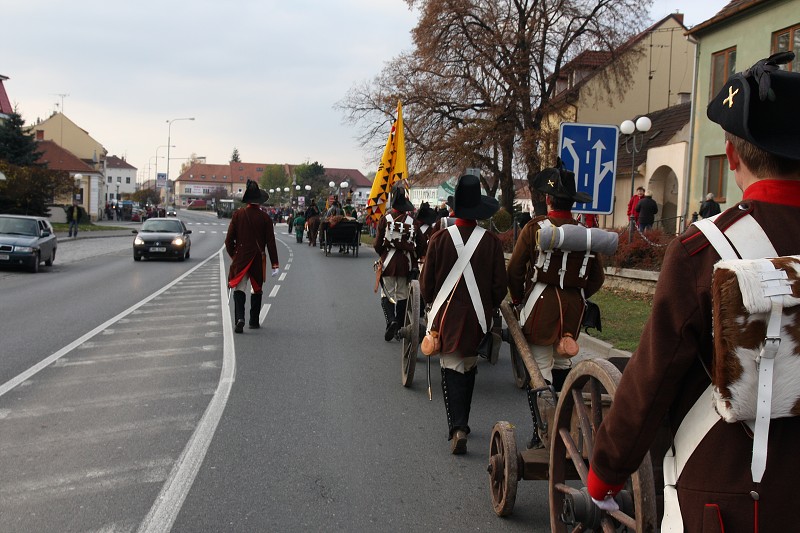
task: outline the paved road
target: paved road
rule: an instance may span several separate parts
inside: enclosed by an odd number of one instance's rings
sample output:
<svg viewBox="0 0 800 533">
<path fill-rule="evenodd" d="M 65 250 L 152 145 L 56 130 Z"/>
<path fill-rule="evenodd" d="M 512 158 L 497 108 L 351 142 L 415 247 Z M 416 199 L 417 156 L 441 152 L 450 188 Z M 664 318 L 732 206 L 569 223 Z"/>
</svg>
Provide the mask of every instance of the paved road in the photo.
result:
<svg viewBox="0 0 800 533">
<path fill-rule="evenodd" d="M 449 455 L 438 368 L 433 365 L 433 403 L 426 398 L 424 363 L 420 358 L 415 383 L 408 390 L 400 385 L 400 345 L 382 340 L 383 318 L 373 290 L 372 250 L 362 246 L 359 257 L 322 254 L 286 234 L 286 225 L 277 226 L 282 275 L 269 280 L 262 315 L 263 329 L 232 335 L 230 309 L 223 283 L 227 260 L 219 251 L 227 222 L 202 214 L 185 214 L 193 231 L 193 258 L 187 262 L 132 262 L 129 236 L 80 239 L 61 242 L 55 271 L 34 276 L 17 271 L 0 275 L 0 288 L 11 305 L 0 310 L 0 334 L 16 340 L 13 357 L 0 360 L 0 463 L 0 513 L 4 531 L 365 531 L 545 530 L 548 518 L 545 482 L 520 482 L 514 515 L 502 520 L 493 514 L 489 501 L 486 470 L 489 435 L 495 421 L 505 419 L 519 425 L 520 447 L 531 428 L 524 393 L 514 387 L 507 346 L 496 366 L 481 363 L 473 405 L 468 455 L 460 457 Z M 25 294 L 49 289 L 53 310 L 37 324 L 14 318 L 38 309 Z M 56 335 L 59 348 L 44 340 L 22 340 Z M 26 375 L 22 372 L 38 363 L 42 370 Z"/>
</svg>

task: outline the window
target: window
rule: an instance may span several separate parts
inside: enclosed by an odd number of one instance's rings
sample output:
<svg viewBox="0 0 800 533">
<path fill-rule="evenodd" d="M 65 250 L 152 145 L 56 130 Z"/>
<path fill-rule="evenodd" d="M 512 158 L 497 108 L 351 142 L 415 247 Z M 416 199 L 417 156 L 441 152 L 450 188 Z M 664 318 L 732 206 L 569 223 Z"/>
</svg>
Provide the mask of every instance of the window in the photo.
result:
<svg viewBox="0 0 800 533">
<path fill-rule="evenodd" d="M 129 177 L 124 178 L 126 179 L 125 183 L 128 184 L 132 183 L 131 182 L 131 178 Z"/>
<path fill-rule="evenodd" d="M 720 91 L 729 77 L 735 73 L 736 48 L 735 47 L 716 53 L 712 55 L 712 68 L 710 90 L 710 94 L 709 99 L 713 99 Z"/>
<path fill-rule="evenodd" d="M 108 183 L 112 183 L 113 179 L 111 176 L 108 176 L 107 181 Z"/>
<path fill-rule="evenodd" d="M 706 157 L 705 169 L 706 181 L 703 197 L 709 192 L 713 193 L 718 201 L 724 201 L 726 194 L 727 173 L 726 168 L 727 159 L 725 155 L 718 155 Z"/>
<path fill-rule="evenodd" d="M 186 186 L 184 190 L 184 194 L 191 194 L 191 192 L 192 188 L 190 186 Z"/>
<path fill-rule="evenodd" d="M 772 47 L 772 53 L 782 52 L 792 50 L 796 52 L 795 58 L 792 62 L 782 66 L 783 69 L 793 72 L 800 72 L 800 24 L 778 31 L 773 34 Z"/>
<path fill-rule="evenodd" d="M 120 175 L 119 177 L 118 175 L 117 179 L 117 183 L 121 183 L 122 180 Z"/>
</svg>

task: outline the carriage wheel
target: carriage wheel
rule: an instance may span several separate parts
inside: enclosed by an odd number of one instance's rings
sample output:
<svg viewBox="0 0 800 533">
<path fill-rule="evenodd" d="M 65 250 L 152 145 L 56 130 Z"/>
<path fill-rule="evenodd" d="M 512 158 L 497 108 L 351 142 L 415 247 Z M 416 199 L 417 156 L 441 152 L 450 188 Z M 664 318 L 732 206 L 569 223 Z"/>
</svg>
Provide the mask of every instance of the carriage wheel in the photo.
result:
<svg viewBox="0 0 800 533">
<path fill-rule="evenodd" d="M 404 387 L 410 387 L 413 381 L 420 339 L 419 325 L 420 309 L 420 288 L 418 280 L 412 280 L 409 284 L 409 294 L 402 326 L 400 333 L 402 344 L 402 366 L 401 370 L 402 376 L 402 383 Z"/>
<path fill-rule="evenodd" d="M 526 384 L 530 382 L 530 376 L 526 367 L 519 353 L 513 340 L 510 342 L 510 354 L 514 379 L 516 387 L 521 389 L 525 388 Z"/>
<path fill-rule="evenodd" d="M 616 530 L 616 523 L 620 523 L 631 531 L 656 531 L 657 517 L 653 473 L 649 453 L 645 457 L 639 468 L 629 479 L 617 500 L 621 502 L 619 511 L 608 513 L 602 511 L 591 501 L 586 488 L 588 473 L 588 460 L 591 456 L 597 430 L 603 418 L 604 399 L 607 408 L 613 400 L 621 375 L 620 371 L 611 363 L 602 359 L 591 359 L 580 362 L 568 375 L 557 404 L 551 433 L 549 477 L 549 506 L 552 532 L 599 530 L 606 532 Z M 577 472 L 583 487 L 579 489 L 566 483 L 568 472 Z"/>
<path fill-rule="evenodd" d="M 512 512 L 516 496 L 517 486 L 520 476 L 520 458 L 517 452 L 516 442 L 514 434 L 514 426 L 507 421 L 500 421 L 495 424 L 493 428 L 490 441 L 489 462 L 488 470 L 489 474 L 489 480 L 493 509 L 498 516 L 507 516 Z"/>
</svg>

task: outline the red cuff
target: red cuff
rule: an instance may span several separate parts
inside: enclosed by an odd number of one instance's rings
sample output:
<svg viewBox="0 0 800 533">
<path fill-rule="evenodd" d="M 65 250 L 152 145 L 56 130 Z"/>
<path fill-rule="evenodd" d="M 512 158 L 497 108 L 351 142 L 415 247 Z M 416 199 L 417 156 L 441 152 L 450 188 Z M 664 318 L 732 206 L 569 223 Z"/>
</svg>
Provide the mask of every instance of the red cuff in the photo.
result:
<svg viewBox="0 0 800 533">
<path fill-rule="evenodd" d="M 624 487 L 624 483 L 616 485 L 608 484 L 599 478 L 591 467 L 590 468 L 588 476 L 587 488 L 591 497 L 597 500 L 602 500 L 609 495 L 614 496 Z"/>
</svg>

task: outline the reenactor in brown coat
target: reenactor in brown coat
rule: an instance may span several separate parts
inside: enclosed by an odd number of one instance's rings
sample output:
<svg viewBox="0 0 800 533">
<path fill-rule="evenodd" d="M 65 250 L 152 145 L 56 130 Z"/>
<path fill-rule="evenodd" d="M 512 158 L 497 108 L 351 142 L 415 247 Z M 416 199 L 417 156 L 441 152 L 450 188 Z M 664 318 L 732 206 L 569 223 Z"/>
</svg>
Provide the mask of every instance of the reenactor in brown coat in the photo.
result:
<svg viewBox="0 0 800 533">
<path fill-rule="evenodd" d="M 245 291 L 249 281 L 251 288 L 249 328 L 254 329 L 260 327 L 259 317 L 266 274 L 266 259 L 265 248 L 269 255 L 273 276 L 278 273 L 279 262 L 275 240 L 273 223 L 269 215 L 260 208 L 260 204 L 264 203 L 269 195 L 258 187 L 256 181 L 248 180 L 242 201 L 247 205 L 234 212 L 227 233 L 225 241 L 226 251 L 232 259 L 229 271 L 228 285 L 233 291 L 235 326 L 235 333 L 243 333 L 246 297 Z"/>
<path fill-rule="evenodd" d="M 440 306 L 434 317 L 428 316 L 436 326 L 441 344 L 440 360 L 442 375 L 442 386 L 449 430 L 448 437 L 453 455 L 466 453 L 467 434 L 471 431 L 468 423 L 478 361 L 477 348 L 491 326 L 491 317 L 494 309 L 498 308 L 506 293 L 506 275 L 502 245 L 495 235 L 478 227 L 476 221 L 488 218 L 500 208 L 496 199 L 482 195 L 480 181 L 475 175 L 465 175 L 459 179 L 454 195 L 455 225 L 435 233 L 430 240 L 421 277 L 421 294 L 425 302 L 436 304 L 437 294 L 447 298 L 448 303 Z M 463 271 L 451 288 L 444 286 L 464 250 L 470 249 L 472 235 L 478 241 Z"/>
<path fill-rule="evenodd" d="M 521 325 L 532 353 L 546 381 L 559 390 L 571 365 L 570 360 L 557 353 L 557 345 L 562 337 L 567 336 L 578 339 L 586 300 L 602 286 L 604 279 L 602 264 L 597 257 L 591 256 L 584 266 L 584 252 L 570 252 L 558 249 L 545 252 L 538 245 L 540 232 L 543 226 L 578 225 L 571 212 L 572 204 L 590 202 L 592 198 L 585 193 L 576 191 L 575 175 L 559 166 L 546 169 L 536 175 L 532 183 L 532 188 L 544 194 L 548 211 L 547 216 L 536 216 L 522 228 L 508 265 L 508 288 L 514 305 L 526 304 L 521 313 Z M 529 447 L 541 447 L 534 417 L 534 431 Z M 532 413 L 536 401 L 535 392 L 528 387 L 528 398 Z M 566 270 L 562 267 L 566 253 Z"/>
<path fill-rule="evenodd" d="M 612 405 L 597 433 L 588 480 L 588 491 L 601 509 L 610 510 L 617 506 L 613 498 L 649 450 L 665 416 L 674 435 L 678 431 L 693 406 L 712 382 L 708 371 L 720 356 L 714 349 L 712 310 L 717 311 L 711 297 L 713 268 L 721 257 L 704 233 L 694 225 L 668 246 L 653 301 L 652 313 L 644 329 L 639 346 L 626 367 Z M 796 230 L 800 215 L 800 74 L 779 69 L 795 55 L 783 52 L 760 62 L 744 72 L 732 75 L 706 109 L 709 119 L 721 125 L 725 133 L 725 152 L 738 187 L 743 190 L 743 200 L 713 219 L 714 226 L 725 232 L 748 215 L 758 223 L 779 256 L 800 254 L 800 234 Z M 742 533 L 746 532 L 772 533 L 797 530 L 796 488 L 800 473 L 800 461 L 797 456 L 800 439 L 800 416 L 771 419 L 770 423 L 766 463 L 760 482 L 754 482 L 750 464 L 754 456 L 753 433 L 745 422 L 729 423 L 719 417 L 690 454 L 675 485 L 681 518 L 669 531 Z M 717 416 L 710 401 L 704 407 Z"/>
<path fill-rule="evenodd" d="M 400 327 L 405 315 L 409 288 L 409 279 L 418 267 L 418 254 L 421 248 L 421 238 L 418 224 L 411 215 L 415 206 L 406 198 L 403 188 L 397 187 L 393 193 L 391 209 L 379 219 L 376 237 L 374 241 L 374 248 L 380 257 L 378 264 L 379 280 L 381 291 L 381 304 L 386 321 L 384 339 L 388 342 L 392 340 Z"/>
</svg>

